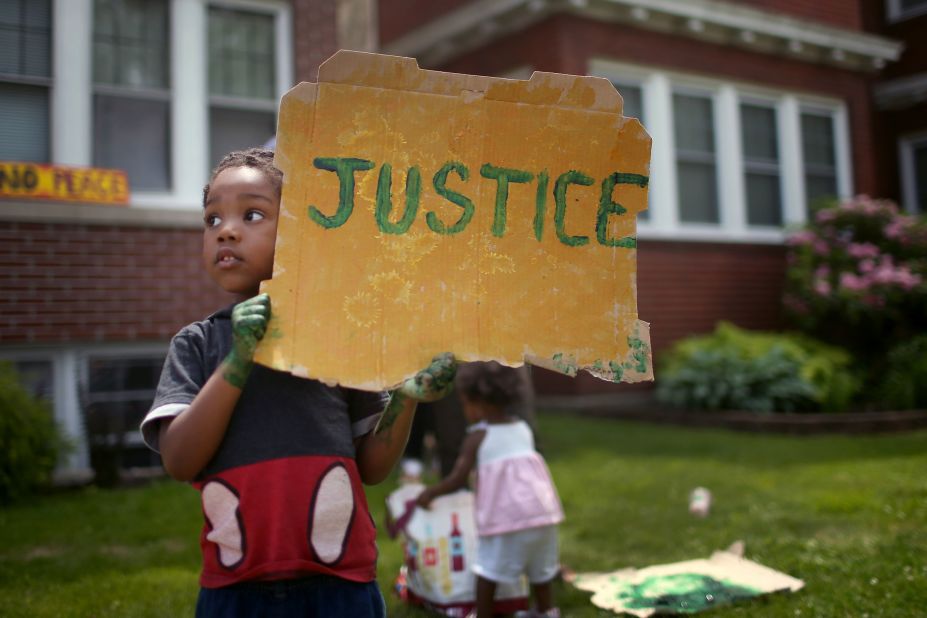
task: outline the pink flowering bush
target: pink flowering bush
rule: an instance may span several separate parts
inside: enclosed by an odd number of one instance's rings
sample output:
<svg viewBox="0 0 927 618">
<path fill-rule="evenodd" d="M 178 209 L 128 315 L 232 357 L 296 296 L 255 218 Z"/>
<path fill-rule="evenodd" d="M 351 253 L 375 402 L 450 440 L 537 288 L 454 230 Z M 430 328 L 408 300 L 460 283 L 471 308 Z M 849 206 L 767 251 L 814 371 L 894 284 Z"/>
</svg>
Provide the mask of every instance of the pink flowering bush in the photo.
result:
<svg viewBox="0 0 927 618">
<path fill-rule="evenodd" d="M 858 197 L 818 210 L 805 228 L 788 237 L 788 258 L 789 266 L 784 304 L 788 314 L 801 329 L 815 337 L 848 348 L 863 365 L 869 365 L 874 372 L 891 347 L 927 329 L 927 223 L 924 219 L 902 214 L 892 201 Z"/>
</svg>

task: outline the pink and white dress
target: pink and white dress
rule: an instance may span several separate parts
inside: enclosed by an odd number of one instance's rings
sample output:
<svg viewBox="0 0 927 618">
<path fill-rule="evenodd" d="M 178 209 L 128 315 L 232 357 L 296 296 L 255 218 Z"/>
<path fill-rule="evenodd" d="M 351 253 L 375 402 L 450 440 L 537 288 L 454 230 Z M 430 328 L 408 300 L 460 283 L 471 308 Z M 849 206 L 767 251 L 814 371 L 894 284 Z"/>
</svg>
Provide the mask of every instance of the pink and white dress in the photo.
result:
<svg viewBox="0 0 927 618">
<path fill-rule="evenodd" d="M 523 421 L 519 420 L 511 423 L 493 424 L 483 422 L 473 425 L 468 431 L 484 430 L 486 434 L 478 450 L 477 459 L 476 523 L 479 536 L 490 536 L 557 524 L 564 519 L 561 503 L 545 461 L 535 449 L 533 436 L 530 427 Z"/>
</svg>

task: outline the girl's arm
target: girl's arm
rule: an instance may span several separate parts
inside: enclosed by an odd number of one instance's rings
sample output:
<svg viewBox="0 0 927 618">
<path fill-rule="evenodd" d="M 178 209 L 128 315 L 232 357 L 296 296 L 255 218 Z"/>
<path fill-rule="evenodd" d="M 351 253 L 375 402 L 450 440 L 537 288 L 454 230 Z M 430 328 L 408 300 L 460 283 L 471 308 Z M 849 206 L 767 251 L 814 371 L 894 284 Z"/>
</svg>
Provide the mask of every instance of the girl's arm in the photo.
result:
<svg viewBox="0 0 927 618">
<path fill-rule="evenodd" d="M 183 481 L 190 481 L 202 470 L 215 454 L 224 436 L 233 411 L 253 365 L 253 355 L 257 342 L 263 337 L 270 315 L 270 299 L 266 293 L 235 305 L 232 314 L 233 344 L 231 352 L 207 381 L 188 408 L 176 417 L 162 421 L 159 432 L 159 443 L 164 467 L 173 478 Z"/>
<path fill-rule="evenodd" d="M 471 472 L 475 466 L 478 449 L 486 434 L 485 430 L 470 432 L 466 437 L 461 447 L 461 451 L 450 474 L 439 482 L 425 489 L 416 499 L 416 503 L 424 508 L 428 508 L 432 500 L 436 497 L 450 493 L 466 486 Z"/>
<path fill-rule="evenodd" d="M 419 401 L 435 401 L 445 395 L 450 389 L 456 370 L 456 361 L 451 353 L 436 356 L 429 367 L 408 380 L 398 389 L 392 392 L 390 400 L 382 416 L 375 429 L 361 438 L 356 443 L 356 461 L 361 478 L 364 483 L 370 485 L 382 482 L 389 474 L 405 449 L 414 416 L 416 406 Z"/>
</svg>

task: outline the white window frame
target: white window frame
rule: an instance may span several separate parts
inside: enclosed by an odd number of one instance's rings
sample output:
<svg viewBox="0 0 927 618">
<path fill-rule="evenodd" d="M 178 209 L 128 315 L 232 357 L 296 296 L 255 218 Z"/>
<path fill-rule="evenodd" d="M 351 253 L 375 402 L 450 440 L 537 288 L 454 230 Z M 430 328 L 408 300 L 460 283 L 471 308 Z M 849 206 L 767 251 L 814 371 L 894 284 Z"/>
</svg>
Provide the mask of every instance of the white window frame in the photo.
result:
<svg viewBox="0 0 927 618">
<path fill-rule="evenodd" d="M 0 360 L 15 361 L 49 361 L 52 365 L 54 418 L 61 432 L 71 444 L 71 449 L 64 458 L 59 459 L 55 472 L 55 480 L 60 483 L 81 482 L 93 479 L 93 471 L 90 465 L 89 448 L 80 402 L 79 386 L 86 382 L 88 361 L 91 357 L 117 358 L 121 359 L 167 355 L 168 347 L 166 343 L 117 343 L 72 347 L 49 345 L 11 346 L 0 348 Z M 129 444 L 133 446 L 141 443 L 139 431 L 131 431 Z"/>
<path fill-rule="evenodd" d="M 847 198 L 853 194 L 849 123 L 846 104 L 841 100 L 804 93 L 776 90 L 761 85 L 672 72 L 660 68 L 622 63 L 597 57 L 589 62 L 589 74 L 603 77 L 615 83 L 640 83 L 643 89 L 645 128 L 653 139 L 649 191 L 650 217 L 638 221 L 638 233 L 641 238 L 772 243 L 784 242 L 786 229 L 807 221 L 800 119 L 804 111 L 825 112 L 833 117 L 838 198 Z M 678 207 L 672 97 L 674 93 L 712 95 L 714 104 L 720 224 L 693 224 L 680 221 Z M 768 226 L 747 226 L 746 221 L 746 199 L 739 110 L 741 102 L 755 102 L 775 108 L 779 143 L 780 180 L 784 225 L 780 227 Z"/>
<path fill-rule="evenodd" d="M 170 167 L 171 189 L 164 192 L 131 191 L 130 206 L 155 209 L 197 210 L 201 207 L 202 189 L 210 172 L 208 127 L 209 123 L 208 62 L 206 43 L 208 6 L 268 12 L 275 15 L 276 93 L 278 100 L 294 83 L 294 65 L 292 35 L 292 8 L 288 0 L 168 0 L 170 20 Z M 93 145 L 93 97 L 92 66 L 93 0 L 53 0 L 53 24 L 68 24 L 67 28 L 53 26 L 52 41 L 53 84 L 51 94 L 51 159 L 54 163 L 81 166 L 91 166 Z"/>
<path fill-rule="evenodd" d="M 898 22 L 913 18 L 922 15 L 927 14 L 927 2 L 922 6 L 913 9 L 903 10 L 901 6 L 901 0 L 886 0 L 886 15 L 889 22 Z"/>
<path fill-rule="evenodd" d="M 927 131 L 903 136 L 898 141 L 900 183 L 902 196 L 902 208 L 912 215 L 921 214 L 927 214 L 918 210 L 917 197 L 917 181 L 914 164 L 914 154 L 915 148 L 922 147 L 927 148 Z"/>
</svg>

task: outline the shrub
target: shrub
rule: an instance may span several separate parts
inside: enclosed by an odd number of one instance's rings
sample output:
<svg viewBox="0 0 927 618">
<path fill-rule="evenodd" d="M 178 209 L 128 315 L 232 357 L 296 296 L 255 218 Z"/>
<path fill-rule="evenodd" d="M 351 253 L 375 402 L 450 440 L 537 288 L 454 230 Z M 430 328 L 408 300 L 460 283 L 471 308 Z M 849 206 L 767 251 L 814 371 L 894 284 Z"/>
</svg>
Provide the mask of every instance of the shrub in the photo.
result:
<svg viewBox="0 0 927 618">
<path fill-rule="evenodd" d="M 885 372 L 878 390 L 880 404 L 892 409 L 927 409 L 927 333 L 914 338 L 893 348 L 888 354 Z"/>
<path fill-rule="evenodd" d="M 0 503 L 9 503 L 47 484 L 54 468 L 61 443 L 50 409 L 45 403 L 36 399 L 20 384 L 17 373 L 10 363 L 0 363 Z"/>
<path fill-rule="evenodd" d="M 877 373 L 882 359 L 889 348 L 923 331 L 923 316 L 927 314 L 927 220 L 900 214 L 895 203 L 861 196 L 835 205 L 819 208 L 805 228 L 789 237 L 787 286 L 784 302 L 787 313 L 801 330 L 823 340 L 847 347 Z"/>
<path fill-rule="evenodd" d="M 657 382 L 657 396 L 663 401 L 683 407 L 712 410 L 743 410 L 764 412 L 831 411 L 846 409 L 858 389 L 857 382 L 850 370 L 851 358 L 847 352 L 800 335 L 787 335 L 746 331 L 721 321 L 713 334 L 688 338 L 677 343 L 664 360 Z"/>
</svg>

